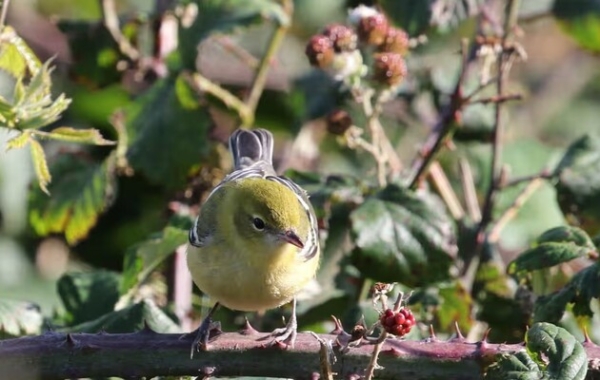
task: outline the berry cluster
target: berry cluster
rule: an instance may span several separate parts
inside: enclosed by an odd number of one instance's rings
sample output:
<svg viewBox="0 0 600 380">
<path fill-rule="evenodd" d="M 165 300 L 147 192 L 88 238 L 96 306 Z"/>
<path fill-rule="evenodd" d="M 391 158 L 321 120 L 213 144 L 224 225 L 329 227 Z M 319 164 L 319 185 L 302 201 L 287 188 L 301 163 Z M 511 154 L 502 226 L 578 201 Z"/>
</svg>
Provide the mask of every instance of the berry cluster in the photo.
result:
<svg viewBox="0 0 600 380">
<path fill-rule="evenodd" d="M 351 11 L 349 17 L 349 23 L 352 24 L 352 28 L 345 25 L 337 24 L 328 25 L 320 34 L 315 35 L 310 39 L 305 51 L 311 65 L 327 70 L 338 80 L 346 80 L 353 81 L 349 78 L 364 76 L 369 70 L 363 66 L 363 57 L 358 49 L 362 47 L 372 55 L 371 79 L 376 83 L 388 87 L 398 86 L 406 75 L 406 66 L 403 56 L 407 53 L 409 46 L 409 38 L 404 30 L 391 26 L 385 15 L 372 8 L 361 6 Z"/>
<path fill-rule="evenodd" d="M 391 309 L 387 309 L 380 314 L 380 321 L 381 325 L 385 331 L 389 333 L 400 337 L 405 335 L 409 333 L 411 329 L 415 324 L 415 319 L 413 314 L 410 309 L 403 307 L 399 311 L 395 312 Z"/>
</svg>

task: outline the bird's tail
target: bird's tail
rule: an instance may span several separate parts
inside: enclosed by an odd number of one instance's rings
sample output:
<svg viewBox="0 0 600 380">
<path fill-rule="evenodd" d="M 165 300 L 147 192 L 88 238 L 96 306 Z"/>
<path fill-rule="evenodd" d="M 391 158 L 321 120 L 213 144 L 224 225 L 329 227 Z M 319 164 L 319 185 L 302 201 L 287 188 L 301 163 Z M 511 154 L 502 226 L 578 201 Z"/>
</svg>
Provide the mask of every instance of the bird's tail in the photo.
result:
<svg viewBox="0 0 600 380">
<path fill-rule="evenodd" d="M 230 151 L 233 156 L 235 170 L 243 169 L 258 163 L 262 163 L 272 167 L 273 146 L 273 136 L 269 131 L 262 129 L 251 130 L 237 129 L 231 136 L 229 140 Z"/>
</svg>

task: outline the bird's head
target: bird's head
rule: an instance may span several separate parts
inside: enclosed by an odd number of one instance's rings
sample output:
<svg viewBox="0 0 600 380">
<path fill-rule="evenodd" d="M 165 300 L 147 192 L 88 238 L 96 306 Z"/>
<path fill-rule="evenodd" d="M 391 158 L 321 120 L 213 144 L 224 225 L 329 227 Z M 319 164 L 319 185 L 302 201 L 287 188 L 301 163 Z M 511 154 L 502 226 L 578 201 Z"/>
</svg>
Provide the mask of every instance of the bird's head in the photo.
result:
<svg viewBox="0 0 600 380">
<path fill-rule="evenodd" d="M 284 185 L 276 182 L 260 178 L 247 178 L 234 185 L 236 201 L 236 208 L 233 212 L 234 224 L 239 234 L 253 244 L 263 245 L 267 248 L 275 248 L 287 244 L 303 249 L 309 234 L 310 222 L 306 212 L 293 191 Z"/>
</svg>

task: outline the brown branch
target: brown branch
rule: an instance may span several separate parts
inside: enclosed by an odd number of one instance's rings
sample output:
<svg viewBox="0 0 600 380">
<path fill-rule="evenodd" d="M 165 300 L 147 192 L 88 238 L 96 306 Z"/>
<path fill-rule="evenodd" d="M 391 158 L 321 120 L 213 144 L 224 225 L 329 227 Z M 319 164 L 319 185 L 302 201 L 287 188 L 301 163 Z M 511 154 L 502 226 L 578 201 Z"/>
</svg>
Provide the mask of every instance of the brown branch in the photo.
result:
<svg viewBox="0 0 600 380">
<path fill-rule="evenodd" d="M 543 179 L 547 180 L 555 177 L 555 174 L 547 170 L 543 170 L 542 172 L 531 175 L 521 177 L 517 177 L 509 180 L 506 183 L 500 184 L 500 188 L 503 189 L 516 186 L 525 183 L 533 181 L 537 179 Z"/>
<path fill-rule="evenodd" d="M 4 28 L 6 21 L 8 11 L 10 0 L 3 0 L 2 3 L 0 13 L 0 32 Z"/>
<path fill-rule="evenodd" d="M 299 333 L 295 349 L 286 351 L 275 348 L 264 348 L 262 339 L 266 334 L 248 335 L 227 332 L 211 343 L 210 351 L 198 353 L 192 360 L 188 356 L 193 336 L 182 338 L 176 334 L 159 334 L 145 328 L 142 332 L 126 334 L 76 334 L 48 333 L 40 336 L 28 337 L 0 341 L 0 372 L 3 378 L 24 380 L 35 379 L 93 378 L 116 376 L 123 378 L 133 378 L 161 376 L 198 376 L 202 377 L 253 376 L 263 376 L 302 379 L 308 379 L 320 371 L 319 352 L 320 344 L 311 334 Z M 377 378 L 382 380 L 404 378 L 419 379 L 442 378 L 480 379 L 485 363 L 501 353 L 514 353 L 523 349 L 523 345 L 432 341 L 404 341 L 387 339 L 379 357 L 379 362 L 385 369 L 378 371 Z M 351 348 L 343 356 L 339 351 L 339 344 L 345 343 L 349 339 L 341 335 L 320 335 L 321 339 L 337 341 L 333 348 L 339 360 L 332 364 L 332 370 L 341 379 L 357 376 L 363 376 L 371 357 L 373 347 L 369 344 Z M 600 356 L 600 347 L 590 343 L 584 344 L 590 365 L 587 378 L 600 375 L 600 370 L 592 365 Z"/>
<path fill-rule="evenodd" d="M 522 98 L 522 94 L 507 94 L 505 95 L 498 95 L 486 98 L 477 99 L 471 100 L 468 103 L 469 105 L 478 104 L 499 103 L 516 100 L 521 100 Z"/>
</svg>

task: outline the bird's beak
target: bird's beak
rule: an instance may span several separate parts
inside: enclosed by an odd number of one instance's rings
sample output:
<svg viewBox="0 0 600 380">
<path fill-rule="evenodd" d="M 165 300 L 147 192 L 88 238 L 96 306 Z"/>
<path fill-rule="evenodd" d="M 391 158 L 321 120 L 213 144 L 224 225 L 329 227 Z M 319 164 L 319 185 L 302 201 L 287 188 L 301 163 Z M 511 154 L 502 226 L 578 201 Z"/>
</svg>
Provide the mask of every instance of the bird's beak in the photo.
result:
<svg viewBox="0 0 600 380">
<path fill-rule="evenodd" d="M 299 248 L 304 248 L 304 244 L 302 241 L 294 231 L 290 230 L 287 231 L 280 235 L 282 240 L 283 240 Z"/>
</svg>

